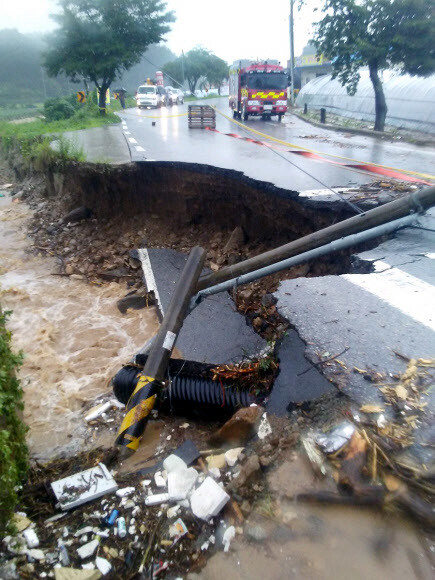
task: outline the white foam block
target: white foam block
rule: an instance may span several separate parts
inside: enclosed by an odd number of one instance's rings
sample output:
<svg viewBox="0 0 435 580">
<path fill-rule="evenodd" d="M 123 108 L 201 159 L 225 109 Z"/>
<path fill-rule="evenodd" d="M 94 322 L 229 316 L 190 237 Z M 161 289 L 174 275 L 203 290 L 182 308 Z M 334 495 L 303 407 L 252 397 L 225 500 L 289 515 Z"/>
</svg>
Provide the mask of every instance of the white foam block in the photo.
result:
<svg viewBox="0 0 435 580">
<path fill-rule="evenodd" d="M 62 510 L 67 510 L 93 500 L 106 494 L 115 492 L 118 487 L 116 482 L 104 464 L 100 463 L 97 466 L 62 479 L 52 483 L 51 486 L 60 504 Z"/>
<path fill-rule="evenodd" d="M 195 490 L 190 499 L 192 512 L 193 512 L 195 516 L 206 521 L 219 514 L 230 498 L 228 494 L 210 477 L 207 477 L 198 489 Z"/>
</svg>

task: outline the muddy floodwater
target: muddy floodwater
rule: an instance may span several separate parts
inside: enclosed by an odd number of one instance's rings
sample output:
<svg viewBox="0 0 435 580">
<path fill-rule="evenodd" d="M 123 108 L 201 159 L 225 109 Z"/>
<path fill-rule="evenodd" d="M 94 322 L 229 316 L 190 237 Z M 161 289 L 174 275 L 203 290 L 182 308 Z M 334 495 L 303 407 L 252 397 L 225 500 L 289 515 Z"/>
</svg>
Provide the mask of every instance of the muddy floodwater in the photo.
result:
<svg viewBox="0 0 435 580">
<path fill-rule="evenodd" d="M 0 208 L 0 298 L 3 309 L 14 311 L 7 326 L 13 333 L 13 347 L 24 352 L 24 362 L 20 372 L 25 402 L 24 419 L 29 427 L 28 442 L 31 454 L 44 460 L 62 454 L 75 453 L 81 444 L 78 435 L 84 426 L 84 404 L 109 390 L 108 382 L 113 375 L 157 330 L 158 322 L 153 309 L 127 312 L 124 316 L 117 310 L 116 303 L 127 291 L 124 284 L 87 284 L 83 281 L 55 275 L 57 270 L 55 258 L 30 254 L 31 242 L 26 233 L 26 225 L 31 215 L 30 209 L 22 203 L 11 203 L 11 198 L 2 198 Z"/>
</svg>

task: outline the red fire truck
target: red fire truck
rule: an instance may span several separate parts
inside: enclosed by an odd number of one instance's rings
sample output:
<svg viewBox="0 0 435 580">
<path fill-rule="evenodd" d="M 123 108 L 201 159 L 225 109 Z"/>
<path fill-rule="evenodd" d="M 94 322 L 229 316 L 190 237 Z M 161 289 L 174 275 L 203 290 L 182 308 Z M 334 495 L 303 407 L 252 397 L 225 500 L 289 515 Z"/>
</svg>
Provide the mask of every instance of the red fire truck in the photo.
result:
<svg viewBox="0 0 435 580">
<path fill-rule="evenodd" d="M 229 105 L 233 112 L 233 117 L 248 120 L 248 116 L 261 116 L 268 119 L 273 115 L 277 115 L 280 122 L 287 109 L 288 72 L 276 61 L 260 61 L 240 60 L 234 62 L 230 70 L 229 79 Z"/>
</svg>

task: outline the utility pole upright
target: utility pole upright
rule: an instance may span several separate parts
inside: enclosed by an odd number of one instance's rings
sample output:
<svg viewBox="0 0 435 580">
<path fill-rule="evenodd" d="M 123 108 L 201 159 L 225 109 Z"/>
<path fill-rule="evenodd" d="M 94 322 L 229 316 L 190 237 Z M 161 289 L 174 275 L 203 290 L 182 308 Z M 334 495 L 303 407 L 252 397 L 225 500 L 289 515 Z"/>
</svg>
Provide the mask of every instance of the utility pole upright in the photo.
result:
<svg viewBox="0 0 435 580">
<path fill-rule="evenodd" d="M 293 14 L 294 4 L 294 0 L 290 0 L 290 5 L 289 26 L 290 48 L 290 65 L 291 83 L 290 88 L 291 92 L 290 97 L 290 102 L 293 107 L 294 103 L 294 18 Z"/>
</svg>

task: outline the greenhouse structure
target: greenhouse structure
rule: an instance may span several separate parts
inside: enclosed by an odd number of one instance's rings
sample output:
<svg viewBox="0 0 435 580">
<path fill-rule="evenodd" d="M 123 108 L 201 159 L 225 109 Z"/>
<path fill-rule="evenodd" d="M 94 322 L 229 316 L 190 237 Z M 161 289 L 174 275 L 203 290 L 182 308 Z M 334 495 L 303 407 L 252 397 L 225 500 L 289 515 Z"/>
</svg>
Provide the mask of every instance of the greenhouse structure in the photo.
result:
<svg viewBox="0 0 435 580">
<path fill-rule="evenodd" d="M 424 77 L 401 75 L 389 70 L 383 72 L 383 85 L 388 109 L 386 124 L 402 128 L 435 134 L 435 75 Z M 324 108 L 334 114 L 374 122 L 375 116 L 375 101 L 373 87 L 369 77 L 369 69 L 362 69 L 357 91 L 353 97 L 349 95 L 338 79 L 332 79 L 332 75 L 325 75 L 312 80 L 302 88 L 297 97 L 296 105 L 303 108 L 306 103 L 309 109 L 317 109 Z"/>
</svg>

